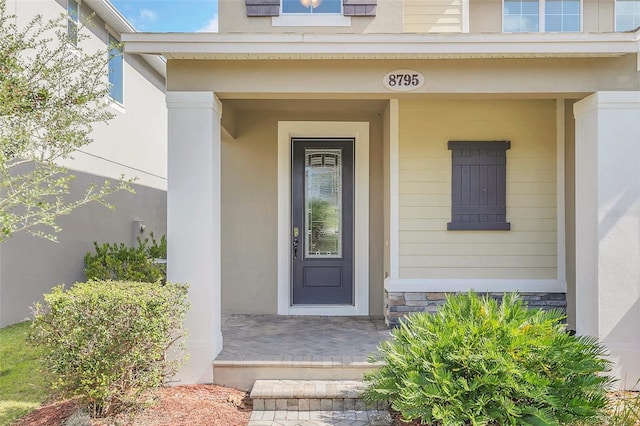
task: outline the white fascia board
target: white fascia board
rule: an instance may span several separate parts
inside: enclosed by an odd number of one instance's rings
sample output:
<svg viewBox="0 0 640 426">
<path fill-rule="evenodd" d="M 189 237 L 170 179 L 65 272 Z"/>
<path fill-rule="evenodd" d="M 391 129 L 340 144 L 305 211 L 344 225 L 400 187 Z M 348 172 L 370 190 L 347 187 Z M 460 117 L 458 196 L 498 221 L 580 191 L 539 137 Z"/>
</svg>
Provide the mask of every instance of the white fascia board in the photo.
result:
<svg viewBox="0 0 640 426">
<path fill-rule="evenodd" d="M 82 2 L 90 8 L 114 31 L 121 35 L 125 33 L 136 33 L 137 31 L 133 25 L 107 0 L 83 0 Z M 164 78 L 166 78 L 166 60 L 157 54 L 145 54 L 140 56 L 157 72 Z"/>
<path fill-rule="evenodd" d="M 135 53 L 163 54 L 166 58 L 211 59 L 270 59 L 323 58 L 329 57 L 349 59 L 404 59 L 432 57 L 450 58 L 477 57 L 526 57 L 619 56 L 630 53 L 639 53 L 638 33 L 574 33 L 486 34 L 270 34 L 163 33 L 123 34 L 127 52 Z"/>
</svg>

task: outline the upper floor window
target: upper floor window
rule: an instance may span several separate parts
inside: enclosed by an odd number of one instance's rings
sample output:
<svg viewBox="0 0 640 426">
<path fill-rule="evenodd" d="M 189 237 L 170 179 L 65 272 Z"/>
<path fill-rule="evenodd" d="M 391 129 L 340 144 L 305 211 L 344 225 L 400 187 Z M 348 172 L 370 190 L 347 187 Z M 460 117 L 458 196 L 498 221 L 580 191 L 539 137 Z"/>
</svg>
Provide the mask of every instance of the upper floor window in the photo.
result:
<svg viewBox="0 0 640 426">
<path fill-rule="evenodd" d="M 108 75 L 110 86 L 110 97 L 115 101 L 123 105 L 123 56 L 121 44 L 110 34 L 108 34 L 109 52 L 108 72 L 109 76 Z"/>
<path fill-rule="evenodd" d="M 282 0 L 282 13 L 336 13 L 338 14 L 342 12 L 342 0 Z"/>
<path fill-rule="evenodd" d="M 78 38 L 79 11 L 79 3 L 75 0 L 67 0 L 67 33 L 69 42 L 77 46 Z"/>
<path fill-rule="evenodd" d="M 580 31 L 581 23 L 581 0 L 504 0 L 503 9 L 503 32 L 576 32 Z"/>
<path fill-rule="evenodd" d="M 279 26 L 350 26 L 350 20 L 336 20 L 335 17 L 372 17 L 376 16 L 377 0 L 245 0 L 247 17 L 271 17 L 278 18 L 282 15 L 289 15 L 288 19 L 277 19 L 273 26 Z M 293 18 L 297 22 L 288 22 Z"/>
<path fill-rule="evenodd" d="M 640 25 L 640 0 L 616 0 L 615 9 L 615 31 L 627 31 L 637 29 Z"/>
</svg>

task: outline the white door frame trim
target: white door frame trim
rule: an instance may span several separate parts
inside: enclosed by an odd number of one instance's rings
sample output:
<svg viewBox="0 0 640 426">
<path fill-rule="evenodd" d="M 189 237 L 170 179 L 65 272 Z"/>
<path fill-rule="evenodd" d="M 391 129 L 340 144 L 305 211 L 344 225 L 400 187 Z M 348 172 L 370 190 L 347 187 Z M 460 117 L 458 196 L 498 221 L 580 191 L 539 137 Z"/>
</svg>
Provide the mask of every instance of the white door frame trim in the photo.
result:
<svg viewBox="0 0 640 426">
<path fill-rule="evenodd" d="M 278 121 L 278 265 L 277 274 L 278 296 L 278 315 L 368 315 L 369 311 L 369 122 Z M 291 306 L 291 285 L 290 278 L 291 238 L 291 139 L 296 137 L 342 137 L 355 139 L 355 171 L 354 192 L 355 204 L 354 219 L 354 305 L 301 305 Z"/>
</svg>

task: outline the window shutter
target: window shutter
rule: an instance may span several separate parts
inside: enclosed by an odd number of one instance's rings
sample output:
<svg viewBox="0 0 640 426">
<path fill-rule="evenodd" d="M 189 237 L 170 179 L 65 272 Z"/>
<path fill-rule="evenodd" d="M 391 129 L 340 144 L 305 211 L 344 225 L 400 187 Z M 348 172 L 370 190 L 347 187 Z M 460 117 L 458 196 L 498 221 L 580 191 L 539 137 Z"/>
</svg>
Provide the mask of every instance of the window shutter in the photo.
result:
<svg viewBox="0 0 640 426">
<path fill-rule="evenodd" d="M 343 16 L 376 16 L 377 0 L 343 0 Z"/>
<path fill-rule="evenodd" d="M 510 141 L 450 141 L 447 148 L 452 151 L 452 206 L 451 221 L 447 226 L 447 230 L 510 230 L 510 223 L 506 222 L 506 150 L 510 149 Z"/>
<path fill-rule="evenodd" d="M 248 17 L 258 17 L 279 16 L 280 10 L 280 0 L 245 0 L 246 6 L 246 12 Z"/>
</svg>

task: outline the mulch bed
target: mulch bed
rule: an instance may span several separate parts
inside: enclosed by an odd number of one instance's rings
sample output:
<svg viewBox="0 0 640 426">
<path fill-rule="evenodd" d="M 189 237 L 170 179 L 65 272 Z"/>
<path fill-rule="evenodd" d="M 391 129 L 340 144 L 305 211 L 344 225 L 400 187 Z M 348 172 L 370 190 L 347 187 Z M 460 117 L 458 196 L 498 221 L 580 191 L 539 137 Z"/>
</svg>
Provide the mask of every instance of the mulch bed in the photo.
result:
<svg viewBox="0 0 640 426">
<path fill-rule="evenodd" d="M 251 404 L 246 392 L 235 389 L 212 385 L 185 385 L 187 386 L 164 387 L 154 392 L 154 396 L 158 402 L 150 407 L 134 412 L 125 413 L 103 419 L 92 419 L 91 426 L 131 425 L 142 426 L 207 426 L 214 425 L 237 426 L 245 426 L 248 422 L 251 412 Z M 15 426 L 62 426 L 66 420 L 78 409 L 76 403 L 66 400 L 47 404 L 29 414 L 16 423 Z"/>
</svg>

